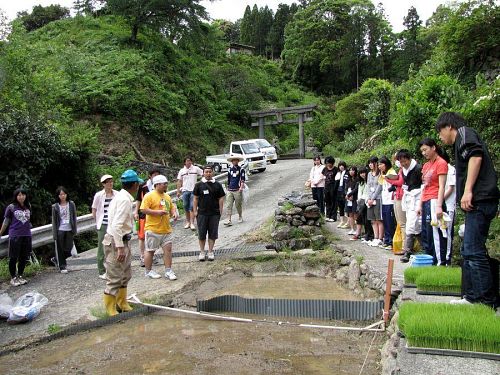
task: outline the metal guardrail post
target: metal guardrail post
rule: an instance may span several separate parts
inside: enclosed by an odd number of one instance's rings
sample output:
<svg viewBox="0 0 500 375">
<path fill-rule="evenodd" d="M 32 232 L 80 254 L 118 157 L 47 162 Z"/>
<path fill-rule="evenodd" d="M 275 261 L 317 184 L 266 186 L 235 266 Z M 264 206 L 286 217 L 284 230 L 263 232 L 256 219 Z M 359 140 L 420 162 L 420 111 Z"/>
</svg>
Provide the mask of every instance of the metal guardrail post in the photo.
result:
<svg viewBox="0 0 500 375">
<path fill-rule="evenodd" d="M 52 224 L 48 224 L 39 227 L 31 228 L 32 240 L 32 245 L 33 249 L 53 242 L 52 231 Z M 95 222 L 91 214 L 88 214 L 77 217 L 77 232 L 78 234 L 95 230 Z M 0 237 L 0 258 L 6 257 L 8 254 L 8 235 Z M 176 196 L 176 190 L 166 192 L 173 198 L 174 202 L 177 200 Z M 227 177 L 227 172 L 214 177 L 217 181 Z"/>
</svg>

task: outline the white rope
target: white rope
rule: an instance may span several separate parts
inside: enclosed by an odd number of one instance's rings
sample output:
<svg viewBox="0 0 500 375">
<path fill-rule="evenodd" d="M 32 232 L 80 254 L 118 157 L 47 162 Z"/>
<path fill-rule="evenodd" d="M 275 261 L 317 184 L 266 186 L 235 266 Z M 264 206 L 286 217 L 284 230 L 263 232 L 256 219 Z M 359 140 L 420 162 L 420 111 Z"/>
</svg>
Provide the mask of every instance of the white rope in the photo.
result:
<svg viewBox="0 0 500 375">
<path fill-rule="evenodd" d="M 364 369 L 369 354 L 375 338 L 377 334 L 377 332 L 374 332 L 374 335 L 371 342 L 365 357 L 364 361 L 360 370 L 359 375 L 361 375 Z"/>
</svg>

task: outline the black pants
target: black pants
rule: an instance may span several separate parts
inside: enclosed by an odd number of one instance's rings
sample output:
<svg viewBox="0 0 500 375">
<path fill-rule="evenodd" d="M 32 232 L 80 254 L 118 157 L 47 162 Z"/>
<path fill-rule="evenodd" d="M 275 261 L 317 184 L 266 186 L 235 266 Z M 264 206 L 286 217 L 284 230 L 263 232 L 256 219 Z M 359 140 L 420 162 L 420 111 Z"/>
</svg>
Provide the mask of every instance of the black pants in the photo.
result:
<svg viewBox="0 0 500 375">
<path fill-rule="evenodd" d="M 316 201 L 319 208 L 321 214 L 324 214 L 324 187 L 313 187 L 312 190 L 313 199 Z"/>
<path fill-rule="evenodd" d="M 67 264 L 65 260 L 71 256 L 71 250 L 73 246 L 73 233 L 70 231 L 57 231 L 56 248 L 56 260 L 58 264 L 60 269 L 65 269 Z"/>
<path fill-rule="evenodd" d="M 339 216 L 341 217 L 345 215 L 345 202 L 346 204 L 344 190 L 342 189 L 341 191 L 340 188 L 337 192 L 336 197 L 336 208 L 338 207 Z"/>
<path fill-rule="evenodd" d="M 32 250 L 32 240 L 31 236 L 23 236 L 21 237 L 9 237 L 9 271 L 12 278 L 23 275 L 26 264 Z"/>
<path fill-rule="evenodd" d="M 324 192 L 324 200 L 326 207 L 326 217 L 332 219 L 336 220 L 337 219 L 336 208 L 336 190 L 333 184 L 329 184 L 331 185 L 325 185 Z"/>
</svg>

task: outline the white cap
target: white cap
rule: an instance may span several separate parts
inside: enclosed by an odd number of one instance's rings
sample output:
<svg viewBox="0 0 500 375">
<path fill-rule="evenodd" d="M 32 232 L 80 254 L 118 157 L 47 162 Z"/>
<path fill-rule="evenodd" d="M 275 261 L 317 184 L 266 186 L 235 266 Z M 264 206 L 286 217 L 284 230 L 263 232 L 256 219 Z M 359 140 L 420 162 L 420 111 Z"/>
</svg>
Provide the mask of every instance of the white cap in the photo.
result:
<svg viewBox="0 0 500 375">
<path fill-rule="evenodd" d="M 163 175 L 159 174 L 161 175 L 154 176 L 152 180 L 153 186 L 160 183 L 168 183 L 168 179 Z"/>
<path fill-rule="evenodd" d="M 107 180 L 109 179 L 113 179 L 113 176 L 108 174 L 106 174 L 102 176 L 100 180 L 101 183 L 103 183 Z"/>
</svg>

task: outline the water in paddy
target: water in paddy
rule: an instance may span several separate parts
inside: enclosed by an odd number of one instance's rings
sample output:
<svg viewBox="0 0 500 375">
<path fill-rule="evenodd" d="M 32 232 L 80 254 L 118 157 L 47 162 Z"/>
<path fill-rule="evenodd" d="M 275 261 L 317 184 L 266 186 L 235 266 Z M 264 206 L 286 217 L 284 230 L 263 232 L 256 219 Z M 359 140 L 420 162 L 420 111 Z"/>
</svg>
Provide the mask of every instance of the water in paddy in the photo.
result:
<svg viewBox="0 0 500 375">
<path fill-rule="evenodd" d="M 366 362 L 362 375 L 379 374 L 380 348 L 385 338 L 384 333 L 377 333 L 372 345 L 373 333 L 354 333 L 317 329 L 309 329 L 258 322 L 254 323 L 242 323 L 210 320 L 196 317 L 161 312 L 150 315 L 138 317 L 116 324 L 60 339 L 12 354 L 0 358 L 1 373 L 12 374 L 117 374 L 250 374 L 359 374 L 366 356 Z M 355 298 L 346 290 L 338 287 L 329 279 L 278 277 L 244 278 L 225 286 L 222 294 L 237 294 L 250 297 L 350 299 Z M 322 321 L 318 324 L 336 324 Z"/>
</svg>

